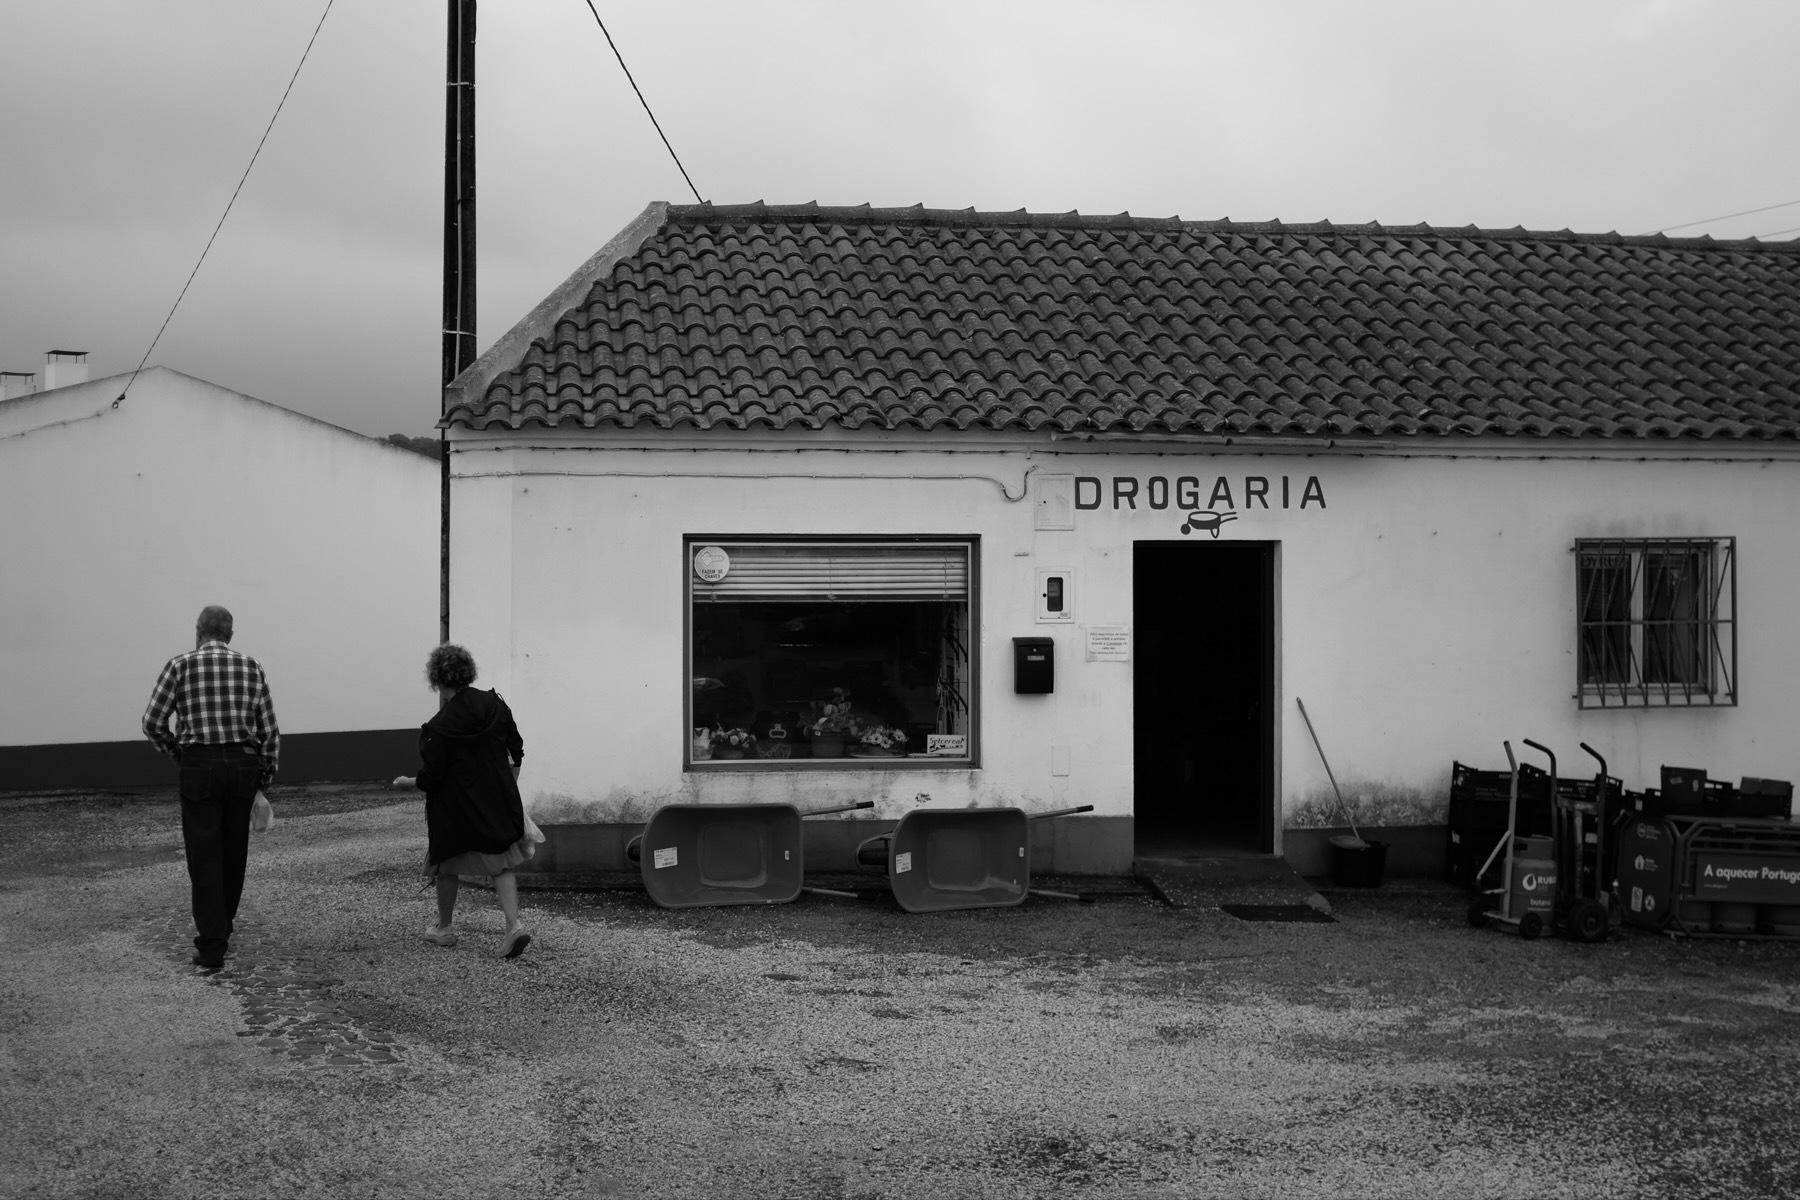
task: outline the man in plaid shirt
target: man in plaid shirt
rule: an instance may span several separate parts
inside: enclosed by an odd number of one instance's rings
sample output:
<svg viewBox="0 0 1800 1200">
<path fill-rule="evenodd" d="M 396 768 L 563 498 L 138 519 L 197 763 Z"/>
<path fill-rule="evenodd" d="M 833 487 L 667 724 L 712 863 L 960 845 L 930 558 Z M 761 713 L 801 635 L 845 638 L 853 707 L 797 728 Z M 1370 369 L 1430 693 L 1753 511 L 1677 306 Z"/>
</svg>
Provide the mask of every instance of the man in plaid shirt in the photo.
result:
<svg viewBox="0 0 1800 1200">
<path fill-rule="evenodd" d="M 183 833 L 196 929 L 194 964 L 210 969 L 221 968 L 244 885 L 252 805 L 257 792 L 271 782 L 278 766 L 279 734 L 266 677 L 256 660 L 227 648 L 233 632 L 233 617 L 223 607 L 207 606 L 196 624 L 196 650 L 173 657 L 162 670 L 141 723 L 145 736 L 179 763 Z"/>
</svg>

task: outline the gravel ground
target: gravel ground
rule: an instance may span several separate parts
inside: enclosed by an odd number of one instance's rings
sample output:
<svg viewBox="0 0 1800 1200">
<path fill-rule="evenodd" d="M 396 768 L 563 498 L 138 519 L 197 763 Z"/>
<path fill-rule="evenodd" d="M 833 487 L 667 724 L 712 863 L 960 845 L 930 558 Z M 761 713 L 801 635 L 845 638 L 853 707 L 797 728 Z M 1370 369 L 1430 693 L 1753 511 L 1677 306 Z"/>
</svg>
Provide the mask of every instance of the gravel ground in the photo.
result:
<svg viewBox="0 0 1800 1200">
<path fill-rule="evenodd" d="M 1093 904 L 1035 898 L 1015 909 L 909 916 L 887 900 L 803 897 L 791 906 L 660 911 L 638 890 L 528 891 L 525 917 L 537 940 L 517 962 L 499 958 L 501 921 L 490 892 L 466 890 L 454 950 L 421 940 L 433 907 L 413 871 L 425 848 L 420 801 L 341 787 L 277 792 L 278 827 L 254 840 L 242 928 L 225 971 L 192 968 L 177 812 L 169 797 L 0 798 L 0 1195 L 17 1196 L 564 1196 L 696 1197 L 1427 1196 L 1771 1196 L 1800 1194 L 1800 945 L 1757 941 L 1682 941 L 1640 934 L 1589 947 L 1468 928 L 1463 895 L 1435 882 L 1392 881 L 1373 892 L 1330 891 L 1334 923 L 1245 923 L 1217 909 L 1230 896 L 1192 892 L 1176 907 L 1111 880 Z"/>
</svg>

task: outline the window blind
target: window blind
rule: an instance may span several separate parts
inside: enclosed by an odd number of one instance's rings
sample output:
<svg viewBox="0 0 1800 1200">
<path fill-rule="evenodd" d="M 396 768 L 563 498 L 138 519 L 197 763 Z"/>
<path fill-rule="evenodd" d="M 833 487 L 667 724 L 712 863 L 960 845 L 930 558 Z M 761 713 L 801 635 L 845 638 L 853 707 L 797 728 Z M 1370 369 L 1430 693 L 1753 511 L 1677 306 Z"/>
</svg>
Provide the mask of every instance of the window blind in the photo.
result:
<svg viewBox="0 0 1800 1200">
<path fill-rule="evenodd" d="M 715 584 L 693 576 L 693 597 L 698 601 L 834 600 L 871 601 L 966 599 L 969 593 L 969 548 L 965 545 L 918 545 L 770 544 L 718 543 L 730 557 L 729 573 Z"/>
</svg>

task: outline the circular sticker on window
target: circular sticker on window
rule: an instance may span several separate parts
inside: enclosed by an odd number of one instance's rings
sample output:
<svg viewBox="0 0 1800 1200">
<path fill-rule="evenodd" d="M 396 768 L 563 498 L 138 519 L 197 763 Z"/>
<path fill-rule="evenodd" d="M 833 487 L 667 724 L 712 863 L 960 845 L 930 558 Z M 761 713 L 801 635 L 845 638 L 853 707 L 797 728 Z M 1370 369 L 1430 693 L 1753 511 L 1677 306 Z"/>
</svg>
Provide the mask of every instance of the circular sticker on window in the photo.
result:
<svg viewBox="0 0 1800 1200">
<path fill-rule="evenodd" d="M 721 546 L 709 545 L 698 549 L 694 556 L 694 569 L 697 576 L 705 582 L 715 583 L 726 577 L 730 568 L 730 557 Z"/>
</svg>

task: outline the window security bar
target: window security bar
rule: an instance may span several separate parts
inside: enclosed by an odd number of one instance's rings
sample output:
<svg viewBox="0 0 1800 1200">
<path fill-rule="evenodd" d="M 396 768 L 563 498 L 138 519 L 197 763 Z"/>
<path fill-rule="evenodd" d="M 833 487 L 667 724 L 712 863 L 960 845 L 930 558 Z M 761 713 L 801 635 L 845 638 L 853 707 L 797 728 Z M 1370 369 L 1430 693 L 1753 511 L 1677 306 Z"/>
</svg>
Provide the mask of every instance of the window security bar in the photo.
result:
<svg viewBox="0 0 1800 1200">
<path fill-rule="evenodd" d="M 1731 706 L 1737 703 L 1735 537 L 1578 539 L 1574 547 L 1577 575 L 1578 704 L 1584 708 L 1694 706 Z"/>
</svg>

